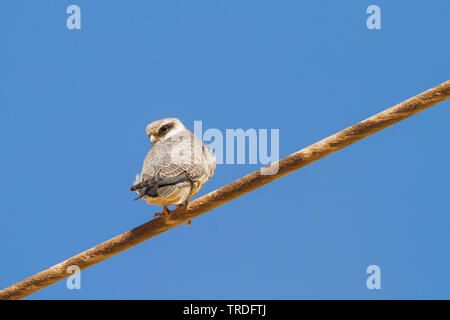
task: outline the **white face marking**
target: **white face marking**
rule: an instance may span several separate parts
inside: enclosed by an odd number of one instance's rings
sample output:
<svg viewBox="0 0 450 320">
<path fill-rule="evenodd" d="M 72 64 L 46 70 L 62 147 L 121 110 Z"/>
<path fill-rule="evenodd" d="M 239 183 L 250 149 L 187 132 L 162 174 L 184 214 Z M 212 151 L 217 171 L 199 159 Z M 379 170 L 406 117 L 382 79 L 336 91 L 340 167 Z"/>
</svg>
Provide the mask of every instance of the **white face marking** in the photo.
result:
<svg viewBox="0 0 450 320">
<path fill-rule="evenodd" d="M 168 133 L 163 136 L 160 140 L 162 141 L 166 139 L 168 139 L 177 134 L 185 130 L 185 128 L 184 126 L 177 123 L 176 122 L 175 126 L 170 129 L 169 129 Z"/>
<path fill-rule="evenodd" d="M 156 122 L 149 124 L 146 129 L 147 135 L 149 135 L 151 144 L 154 145 L 162 141 L 169 139 L 174 136 L 187 129 L 185 127 L 177 118 L 169 118 L 162 121 L 160 120 Z M 169 125 L 169 129 L 165 134 L 161 134 L 161 128 L 168 125 Z"/>
</svg>

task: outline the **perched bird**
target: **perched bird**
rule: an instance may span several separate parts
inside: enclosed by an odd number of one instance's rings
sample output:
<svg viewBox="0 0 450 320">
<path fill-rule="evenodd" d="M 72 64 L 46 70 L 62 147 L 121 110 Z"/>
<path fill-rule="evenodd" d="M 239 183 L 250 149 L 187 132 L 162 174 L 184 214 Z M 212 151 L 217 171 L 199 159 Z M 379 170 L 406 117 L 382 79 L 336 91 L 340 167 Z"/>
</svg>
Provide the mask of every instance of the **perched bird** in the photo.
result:
<svg viewBox="0 0 450 320">
<path fill-rule="evenodd" d="M 131 186 L 130 191 L 136 191 L 140 196 L 134 200 L 143 199 L 149 204 L 155 204 L 163 207 L 163 212 L 155 214 L 155 217 L 170 213 L 168 205 L 180 206 L 187 203 L 213 175 L 216 167 L 216 160 L 215 156 L 206 145 L 184 126 L 178 118 L 166 118 L 150 123 L 146 128 L 146 132 L 150 139 L 152 147 L 145 158 L 140 176 L 136 176 L 136 182 Z"/>
</svg>

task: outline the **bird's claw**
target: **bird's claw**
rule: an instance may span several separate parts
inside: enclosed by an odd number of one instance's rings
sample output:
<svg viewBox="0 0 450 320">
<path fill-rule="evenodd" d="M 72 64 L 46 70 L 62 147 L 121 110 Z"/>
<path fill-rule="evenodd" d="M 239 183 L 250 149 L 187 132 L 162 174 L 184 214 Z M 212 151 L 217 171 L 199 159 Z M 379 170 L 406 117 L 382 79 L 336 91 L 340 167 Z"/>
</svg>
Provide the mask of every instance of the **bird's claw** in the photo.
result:
<svg viewBox="0 0 450 320">
<path fill-rule="evenodd" d="M 153 217 L 153 218 L 157 218 L 161 216 L 165 215 L 164 212 L 160 212 L 162 213 L 155 213 Z"/>
<path fill-rule="evenodd" d="M 183 206 L 187 206 L 189 202 L 189 200 L 186 200 L 185 202 L 176 206 L 176 208 L 179 208 Z M 187 226 L 191 226 L 191 220 L 190 220 L 186 222 Z"/>
<path fill-rule="evenodd" d="M 179 207 L 185 206 L 189 204 L 189 200 L 184 201 L 186 202 L 176 205 L 176 208 L 181 208 Z"/>
<path fill-rule="evenodd" d="M 168 206 L 164 206 L 163 208 L 163 212 L 159 213 L 155 213 L 154 215 L 154 219 L 155 218 L 162 216 L 168 216 L 170 212 L 170 210 L 166 207 Z"/>
<path fill-rule="evenodd" d="M 168 216 L 170 212 L 170 211 L 165 205 L 163 208 L 163 212 L 154 214 L 154 218 L 157 218 L 161 216 Z M 187 199 L 184 203 L 177 205 L 176 204 L 176 208 L 179 208 L 188 204 L 189 202 Z M 190 220 L 186 222 L 187 226 L 191 226 L 191 220 Z"/>
</svg>

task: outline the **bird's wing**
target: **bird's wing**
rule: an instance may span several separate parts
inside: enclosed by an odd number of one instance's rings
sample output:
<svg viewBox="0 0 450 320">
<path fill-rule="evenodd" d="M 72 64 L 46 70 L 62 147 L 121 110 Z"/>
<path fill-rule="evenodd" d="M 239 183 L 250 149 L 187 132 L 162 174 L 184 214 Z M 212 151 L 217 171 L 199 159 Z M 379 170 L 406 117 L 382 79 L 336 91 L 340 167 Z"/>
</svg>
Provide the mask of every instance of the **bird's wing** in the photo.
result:
<svg viewBox="0 0 450 320">
<path fill-rule="evenodd" d="M 172 185 L 187 181 L 191 182 L 196 181 L 202 177 L 205 173 L 203 158 L 204 145 L 201 140 L 195 137 L 191 131 L 186 131 L 164 141 L 161 141 L 152 148 L 145 158 L 141 175 L 141 179 L 137 184 L 133 185 L 131 189 L 136 190 L 151 185 Z"/>
</svg>

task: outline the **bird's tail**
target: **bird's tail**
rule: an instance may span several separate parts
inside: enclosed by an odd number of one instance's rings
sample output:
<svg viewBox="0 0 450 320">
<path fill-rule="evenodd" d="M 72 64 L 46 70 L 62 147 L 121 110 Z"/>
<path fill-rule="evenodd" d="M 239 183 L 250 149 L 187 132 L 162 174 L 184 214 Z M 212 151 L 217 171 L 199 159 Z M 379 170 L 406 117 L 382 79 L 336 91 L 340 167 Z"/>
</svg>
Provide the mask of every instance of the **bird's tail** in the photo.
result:
<svg viewBox="0 0 450 320">
<path fill-rule="evenodd" d="M 146 196 L 146 194 L 142 194 L 144 195 L 141 195 L 138 197 L 134 199 L 134 201 L 139 200 Z"/>
</svg>

